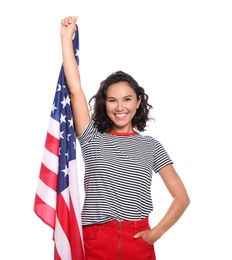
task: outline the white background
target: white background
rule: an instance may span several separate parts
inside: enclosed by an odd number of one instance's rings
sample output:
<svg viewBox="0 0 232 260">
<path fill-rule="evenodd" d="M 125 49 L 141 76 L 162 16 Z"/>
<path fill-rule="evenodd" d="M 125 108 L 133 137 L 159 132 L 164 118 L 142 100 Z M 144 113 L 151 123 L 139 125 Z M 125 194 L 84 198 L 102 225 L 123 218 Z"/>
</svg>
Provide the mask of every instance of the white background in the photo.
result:
<svg viewBox="0 0 232 260">
<path fill-rule="evenodd" d="M 1 187 L 0 191 L 1 209 L 0 233 L 1 241 L 0 259 L 17 259 L 30 260 L 53 259 L 52 230 L 41 221 L 34 213 L 33 206 L 51 107 L 62 61 L 61 56 L 59 31 L 61 18 L 70 15 L 79 15 L 78 25 L 80 32 L 80 66 L 83 87 L 86 91 L 88 100 L 96 92 L 100 82 L 112 72 L 120 69 L 131 74 L 145 89 L 154 108 L 152 114 L 156 120 L 146 132 L 161 141 L 174 161 L 174 165 L 181 177 L 189 193 L 191 204 L 180 220 L 155 244 L 157 260 L 232 260 L 232 254 L 232 217 L 231 204 L 232 194 L 231 183 L 232 111 L 231 98 L 232 76 L 232 15 L 231 1 L 221 0 L 169 1 L 171 0 L 155 1 L 150 0 L 140 1 L 118 0 L 40 1 L 15 0 L 0 3 L 1 39 L 0 43 L 1 89 Z M 159 221 L 169 206 L 171 199 L 160 180 L 159 175 L 155 175 L 153 184 L 154 210 L 150 218 L 151 226 Z M 83 174 L 80 169 L 80 181 Z"/>
</svg>

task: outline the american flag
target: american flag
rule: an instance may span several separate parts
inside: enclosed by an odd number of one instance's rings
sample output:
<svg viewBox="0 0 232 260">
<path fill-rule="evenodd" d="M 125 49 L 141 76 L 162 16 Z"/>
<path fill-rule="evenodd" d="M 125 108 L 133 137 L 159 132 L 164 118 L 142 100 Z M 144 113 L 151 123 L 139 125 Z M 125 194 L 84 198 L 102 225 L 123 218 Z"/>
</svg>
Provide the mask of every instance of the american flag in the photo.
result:
<svg viewBox="0 0 232 260">
<path fill-rule="evenodd" d="M 62 64 L 59 76 L 53 104 L 51 109 L 50 118 L 45 144 L 44 152 L 39 175 L 39 179 L 34 202 L 34 211 L 45 223 L 53 229 L 54 251 L 54 260 L 84 260 L 84 254 L 81 217 L 81 211 L 78 180 L 76 162 L 76 139 L 72 112 L 70 104 L 70 98 L 64 74 L 63 66 Z M 79 35 L 78 26 L 73 41 L 74 51 L 77 63 L 79 64 Z"/>
</svg>

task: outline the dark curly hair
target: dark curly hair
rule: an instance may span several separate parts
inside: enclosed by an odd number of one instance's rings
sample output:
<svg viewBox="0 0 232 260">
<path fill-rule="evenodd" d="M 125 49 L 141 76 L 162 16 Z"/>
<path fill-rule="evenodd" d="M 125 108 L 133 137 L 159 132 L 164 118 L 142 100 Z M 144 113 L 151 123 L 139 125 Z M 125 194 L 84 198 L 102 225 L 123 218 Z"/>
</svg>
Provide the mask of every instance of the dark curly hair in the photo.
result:
<svg viewBox="0 0 232 260">
<path fill-rule="evenodd" d="M 101 133 L 106 132 L 112 130 L 113 124 L 111 120 L 108 116 L 106 112 L 106 104 L 105 106 L 106 99 L 106 95 L 108 87 L 112 84 L 119 82 L 128 82 L 131 87 L 135 92 L 138 100 L 141 95 L 141 102 L 139 107 L 132 121 L 132 125 L 134 129 L 135 128 L 139 131 L 145 131 L 145 126 L 146 128 L 147 121 L 154 118 L 149 117 L 149 112 L 152 107 L 148 102 L 148 96 L 142 87 L 138 85 L 137 81 L 134 80 L 132 76 L 122 71 L 117 71 L 108 76 L 106 79 L 101 82 L 98 92 L 89 100 L 89 104 L 91 109 L 92 115 L 93 120 L 95 125 Z M 94 105 L 92 109 L 91 103 L 94 99 Z"/>
</svg>

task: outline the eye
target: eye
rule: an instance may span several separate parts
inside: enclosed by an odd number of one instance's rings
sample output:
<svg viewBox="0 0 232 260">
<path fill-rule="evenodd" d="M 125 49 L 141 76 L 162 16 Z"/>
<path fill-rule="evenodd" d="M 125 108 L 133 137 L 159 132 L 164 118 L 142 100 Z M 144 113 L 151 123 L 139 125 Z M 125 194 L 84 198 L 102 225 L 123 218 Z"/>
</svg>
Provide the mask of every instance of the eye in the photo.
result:
<svg viewBox="0 0 232 260">
<path fill-rule="evenodd" d="M 115 99 L 108 99 L 108 102 L 115 102 Z"/>
<path fill-rule="evenodd" d="M 125 101 L 130 101 L 132 99 L 128 97 L 129 98 L 125 98 Z"/>
</svg>

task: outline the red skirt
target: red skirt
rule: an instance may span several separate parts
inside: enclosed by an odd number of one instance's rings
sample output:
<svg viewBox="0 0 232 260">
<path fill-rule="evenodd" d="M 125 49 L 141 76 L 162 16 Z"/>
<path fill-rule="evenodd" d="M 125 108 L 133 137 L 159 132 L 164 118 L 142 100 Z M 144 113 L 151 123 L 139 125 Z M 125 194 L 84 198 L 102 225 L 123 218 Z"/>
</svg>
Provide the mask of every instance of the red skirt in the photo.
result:
<svg viewBox="0 0 232 260">
<path fill-rule="evenodd" d="M 141 220 L 135 221 L 120 221 L 115 220 L 102 224 L 98 224 L 83 226 L 83 235 L 86 258 L 86 260 L 156 260 L 155 254 L 154 245 L 150 245 L 141 238 L 135 239 L 133 236 L 137 233 L 144 230 L 149 230 L 151 229 L 147 218 Z"/>
</svg>

